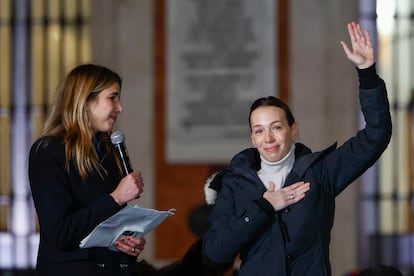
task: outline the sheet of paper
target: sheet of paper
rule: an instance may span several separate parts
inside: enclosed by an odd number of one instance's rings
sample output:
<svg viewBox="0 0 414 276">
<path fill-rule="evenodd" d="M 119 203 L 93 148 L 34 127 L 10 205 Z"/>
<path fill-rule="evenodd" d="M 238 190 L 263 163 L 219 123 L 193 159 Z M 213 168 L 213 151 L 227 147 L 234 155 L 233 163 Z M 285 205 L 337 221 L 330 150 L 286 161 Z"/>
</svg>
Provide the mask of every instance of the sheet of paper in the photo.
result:
<svg viewBox="0 0 414 276">
<path fill-rule="evenodd" d="M 109 247 L 119 235 L 126 231 L 140 232 L 144 235 L 154 229 L 168 217 L 174 215 L 175 209 L 171 209 L 167 211 L 161 211 L 153 209 L 145 208 L 136 205 L 134 206 L 127 206 L 100 224 L 86 237 L 80 242 L 80 248 L 99 247 Z"/>
</svg>

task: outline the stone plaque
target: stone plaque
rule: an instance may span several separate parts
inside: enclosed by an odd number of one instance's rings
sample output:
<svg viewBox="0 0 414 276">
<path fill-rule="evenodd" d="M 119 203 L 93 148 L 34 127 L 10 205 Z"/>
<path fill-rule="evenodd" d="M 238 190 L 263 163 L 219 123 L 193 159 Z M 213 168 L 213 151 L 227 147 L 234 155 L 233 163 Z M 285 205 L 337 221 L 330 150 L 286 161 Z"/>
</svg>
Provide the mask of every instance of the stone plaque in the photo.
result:
<svg viewBox="0 0 414 276">
<path fill-rule="evenodd" d="M 251 145 L 248 123 L 249 107 L 253 100 L 259 97 L 270 95 L 277 95 L 276 87 L 277 75 L 275 64 L 277 64 L 276 55 L 276 0 L 167 0 L 167 83 L 166 89 L 167 107 L 166 117 L 167 127 L 167 161 L 171 163 L 227 163 L 234 154 Z"/>
</svg>

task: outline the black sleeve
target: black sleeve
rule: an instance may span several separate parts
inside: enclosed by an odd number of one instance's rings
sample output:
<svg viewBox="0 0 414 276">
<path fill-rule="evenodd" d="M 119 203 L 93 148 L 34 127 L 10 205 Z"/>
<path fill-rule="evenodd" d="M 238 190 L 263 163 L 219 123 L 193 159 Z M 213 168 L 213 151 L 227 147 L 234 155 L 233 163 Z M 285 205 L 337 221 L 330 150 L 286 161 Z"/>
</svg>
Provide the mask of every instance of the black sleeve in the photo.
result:
<svg viewBox="0 0 414 276">
<path fill-rule="evenodd" d="M 367 68 L 363 69 L 361 69 L 357 68 L 357 70 L 359 78 L 360 85 L 359 87 L 363 89 L 371 89 L 375 88 L 380 85 L 381 81 L 380 77 L 378 76 L 376 72 L 375 63 L 373 65 Z"/>
<path fill-rule="evenodd" d="M 273 215 L 275 211 L 273 207 L 266 199 L 262 198 L 255 200 L 255 202 L 267 215 L 271 216 Z"/>
</svg>

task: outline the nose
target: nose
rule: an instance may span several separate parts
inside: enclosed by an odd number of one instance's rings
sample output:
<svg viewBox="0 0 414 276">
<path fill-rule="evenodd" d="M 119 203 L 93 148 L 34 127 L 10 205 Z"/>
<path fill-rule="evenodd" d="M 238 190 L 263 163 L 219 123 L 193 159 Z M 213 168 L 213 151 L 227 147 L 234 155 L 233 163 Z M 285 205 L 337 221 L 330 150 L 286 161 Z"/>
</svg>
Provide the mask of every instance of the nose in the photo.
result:
<svg viewBox="0 0 414 276">
<path fill-rule="evenodd" d="M 118 101 L 116 105 L 116 110 L 120 113 L 124 112 L 123 111 L 123 108 L 121 103 Z"/>
<path fill-rule="evenodd" d="M 272 132 L 273 131 L 267 130 L 265 132 L 265 142 L 273 142 L 274 138 Z"/>
</svg>

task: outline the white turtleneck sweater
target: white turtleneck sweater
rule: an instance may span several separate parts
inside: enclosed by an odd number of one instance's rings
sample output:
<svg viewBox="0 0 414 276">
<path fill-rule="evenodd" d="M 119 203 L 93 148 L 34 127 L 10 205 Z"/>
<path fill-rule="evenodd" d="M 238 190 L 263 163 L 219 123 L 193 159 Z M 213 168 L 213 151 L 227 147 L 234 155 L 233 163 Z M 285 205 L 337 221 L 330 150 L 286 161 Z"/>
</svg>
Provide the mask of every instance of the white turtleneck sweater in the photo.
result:
<svg viewBox="0 0 414 276">
<path fill-rule="evenodd" d="M 266 160 L 261 156 L 261 168 L 258 172 L 259 177 L 268 190 L 269 185 L 269 181 L 272 181 L 275 185 L 275 190 L 281 189 L 284 184 L 286 178 L 293 166 L 295 159 L 295 146 L 296 145 L 292 144 L 291 148 L 286 156 L 282 159 L 278 161 L 274 162 L 270 162 Z"/>
</svg>

